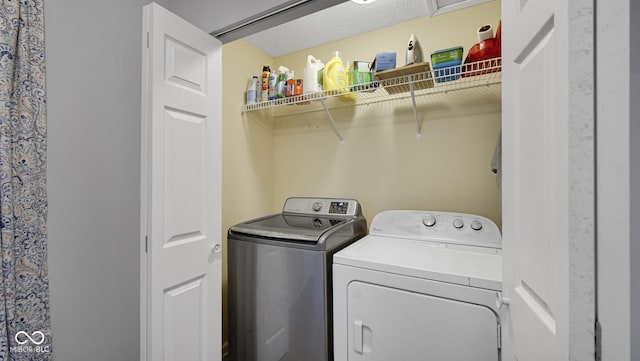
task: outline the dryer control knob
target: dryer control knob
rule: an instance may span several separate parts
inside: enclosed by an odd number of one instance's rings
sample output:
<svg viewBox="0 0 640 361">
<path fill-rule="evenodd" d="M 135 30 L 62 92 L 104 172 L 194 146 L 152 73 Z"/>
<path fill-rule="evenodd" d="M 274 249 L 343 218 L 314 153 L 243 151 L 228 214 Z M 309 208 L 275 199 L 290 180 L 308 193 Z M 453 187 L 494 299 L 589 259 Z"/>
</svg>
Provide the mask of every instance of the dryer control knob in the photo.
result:
<svg viewBox="0 0 640 361">
<path fill-rule="evenodd" d="M 464 226 L 464 222 L 461 219 L 457 218 L 453 220 L 453 225 L 456 229 L 460 229 Z"/>
<path fill-rule="evenodd" d="M 481 222 L 477 220 L 473 220 L 470 225 L 470 227 L 474 230 L 478 231 L 482 229 L 482 227 L 483 227 Z"/>
<path fill-rule="evenodd" d="M 321 210 L 322 208 L 322 203 L 320 202 L 316 202 L 314 203 L 313 203 L 312 207 L 313 211 L 317 212 Z"/>
<path fill-rule="evenodd" d="M 436 220 L 435 216 L 431 215 L 428 215 L 424 217 L 422 221 L 424 225 L 428 227 L 432 227 L 436 224 Z"/>
</svg>

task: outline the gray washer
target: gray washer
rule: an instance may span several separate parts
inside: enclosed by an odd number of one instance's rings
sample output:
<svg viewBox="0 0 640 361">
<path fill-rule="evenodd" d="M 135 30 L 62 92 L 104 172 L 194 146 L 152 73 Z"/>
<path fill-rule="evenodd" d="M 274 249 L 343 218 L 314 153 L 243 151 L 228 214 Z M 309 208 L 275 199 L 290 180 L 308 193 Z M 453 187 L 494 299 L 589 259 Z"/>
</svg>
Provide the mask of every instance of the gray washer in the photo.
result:
<svg viewBox="0 0 640 361">
<path fill-rule="evenodd" d="M 332 258 L 334 253 L 366 235 L 367 225 L 359 203 L 352 199 L 304 198 L 288 198 L 281 213 L 255 219 L 231 227 L 228 232 L 229 353 L 230 361 L 333 361 L 332 322 Z"/>
</svg>

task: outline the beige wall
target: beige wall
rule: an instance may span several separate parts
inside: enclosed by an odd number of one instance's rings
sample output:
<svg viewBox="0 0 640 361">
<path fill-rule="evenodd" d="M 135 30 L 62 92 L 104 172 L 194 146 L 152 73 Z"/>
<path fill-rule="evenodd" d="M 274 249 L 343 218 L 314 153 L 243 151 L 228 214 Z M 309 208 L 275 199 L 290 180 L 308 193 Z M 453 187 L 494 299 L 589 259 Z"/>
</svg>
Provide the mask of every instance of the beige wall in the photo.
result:
<svg viewBox="0 0 640 361">
<path fill-rule="evenodd" d="M 500 224 L 500 198 L 494 175 L 490 170 L 490 161 L 500 129 L 500 105 L 499 86 L 497 93 L 478 91 L 462 94 L 452 94 L 418 98 L 418 109 L 422 124 L 423 138 L 416 139 L 415 123 L 410 100 L 388 102 L 339 110 L 332 113 L 345 139 L 343 144 L 339 144 L 323 112 L 274 119 L 273 194 L 274 207 L 281 205 L 287 197 L 297 195 L 353 197 L 361 201 L 368 221 L 381 211 L 391 209 L 418 209 L 441 210 L 474 213 L 488 217 Z M 343 60 L 372 60 L 378 51 L 396 51 L 398 67 L 405 62 L 405 45 L 411 33 L 415 34 L 420 42 L 426 57 L 434 50 L 463 45 L 465 52 L 477 41 L 475 30 L 483 24 L 489 23 L 496 27 L 500 18 L 500 2 L 493 2 L 460 11 L 430 18 L 425 17 L 402 24 L 276 58 L 273 64 L 293 67 L 298 78 L 302 76 L 307 54 L 312 54 L 326 62 L 337 49 L 341 52 Z"/>
<path fill-rule="evenodd" d="M 274 60 L 256 48 L 243 41 L 238 41 L 223 45 L 223 154 L 222 185 L 223 217 L 222 222 L 224 243 L 222 248 L 226 250 L 226 231 L 233 225 L 248 219 L 261 216 L 273 212 L 273 154 L 272 150 L 273 139 L 269 130 L 253 114 L 249 114 L 250 118 L 243 117 L 239 110 L 244 101 L 246 87 L 249 78 L 265 65 L 269 64 Z M 227 318 L 227 271 L 225 254 L 223 258 L 223 339 L 227 340 L 228 323 Z"/>
<path fill-rule="evenodd" d="M 415 121 L 409 99 L 341 109 L 332 112 L 345 139 L 340 145 L 323 112 L 318 112 L 273 118 L 270 111 L 241 114 L 240 109 L 248 81 L 252 75 L 259 75 L 263 65 L 270 65 L 273 70 L 283 64 L 294 69 L 298 78 L 302 76 L 307 54 L 312 54 L 326 62 L 335 50 L 341 51 L 344 60 L 371 60 L 377 51 L 397 51 L 398 66 L 404 64 L 404 47 L 411 33 L 416 34 L 427 56 L 434 50 L 460 45 L 466 50 L 476 42 L 475 29 L 486 23 L 497 25 L 500 15 L 500 1 L 453 13 L 411 21 L 403 24 L 273 59 L 242 40 L 223 45 L 223 231 L 236 223 L 280 210 L 285 199 L 291 196 L 353 197 L 361 201 L 368 221 L 381 211 L 391 209 L 423 209 L 465 212 L 483 215 L 500 224 L 500 198 L 494 175 L 490 170 L 490 161 L 500 129 L 500 98 L 499 87 L 491 91 L 480 90 L 462 94 L 453 93 L 418 99 L 418 109 L 422 123 L 423 139 L 416 139 Z M 223 269 L 223 294 L 226 299 L 227 281 L 225 257 Z M 224 339 L 227 340 L 226 301 L 224 307 Z"/>
</svg>

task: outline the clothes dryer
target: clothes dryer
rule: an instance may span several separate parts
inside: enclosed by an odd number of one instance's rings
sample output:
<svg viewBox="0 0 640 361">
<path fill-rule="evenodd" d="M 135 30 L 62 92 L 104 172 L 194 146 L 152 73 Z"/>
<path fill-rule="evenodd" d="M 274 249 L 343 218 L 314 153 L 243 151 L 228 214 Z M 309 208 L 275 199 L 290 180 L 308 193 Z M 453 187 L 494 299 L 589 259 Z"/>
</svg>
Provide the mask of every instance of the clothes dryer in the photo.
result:
<svg viewBox="0 0 640 361">
<path fill-rule="evenodd" d="M 379 214 L 374 218 L 368 235 L 334 255 L 333 264 L 334 339 L 335 361 L 386 361 L 391 360 L 414 361 L 434 360 L 441 361 L 499 361 L 501 352 L 500 313 L 496 301 L 500 295 L 502 282 L 501 236 L 498 227 L 489 219 L 469 214 L 423 211 L 387 211 Z"/>
</svg>

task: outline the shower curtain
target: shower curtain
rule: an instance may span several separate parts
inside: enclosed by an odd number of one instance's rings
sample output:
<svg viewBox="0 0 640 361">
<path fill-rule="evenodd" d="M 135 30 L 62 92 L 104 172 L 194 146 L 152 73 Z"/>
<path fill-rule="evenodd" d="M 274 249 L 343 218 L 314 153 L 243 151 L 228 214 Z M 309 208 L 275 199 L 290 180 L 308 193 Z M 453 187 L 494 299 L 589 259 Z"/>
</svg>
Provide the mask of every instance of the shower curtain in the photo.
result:
<svg viewBox="0 0 640 361">
<path fill-rule="evenodd" d="M 0 115 L 0 254 L 1 264 L 0 291 L 0 360 L 52 360 L 50 319 L 49 314 L 49 289 L 47 271 L 47 232 L 46 228 L 47 208 L 46 183 L 46 106 L 44 28 L 43 0 L 0 0 Z"/>
</svg>

